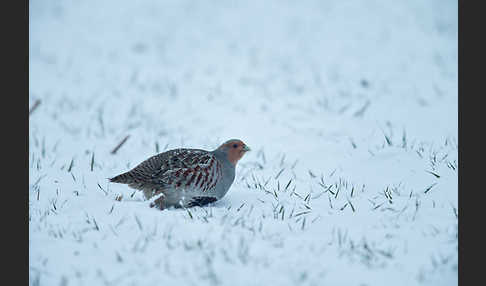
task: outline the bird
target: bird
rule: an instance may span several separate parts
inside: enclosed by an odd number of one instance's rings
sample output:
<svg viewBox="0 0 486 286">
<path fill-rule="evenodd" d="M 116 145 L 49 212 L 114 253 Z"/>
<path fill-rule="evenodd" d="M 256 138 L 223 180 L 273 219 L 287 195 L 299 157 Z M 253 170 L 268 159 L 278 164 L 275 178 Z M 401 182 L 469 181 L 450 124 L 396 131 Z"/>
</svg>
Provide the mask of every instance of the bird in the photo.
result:
<svg viewBox="0 0 486 286">
<path fill-rule="evenodd" d="M 205 206 L 221 199 L 229 190 L 235 178 L 235 171 L 238 161 L 243 157 L 245 153 L 251 150 L 244 142 L 238 139 L 231 139 L 221 144 L 216 150 L 208 151 L 200 149 L 179 148 L 160 153 L 145 160 L 129 171 L 108 179 L 114 183 L 126 184 L 131 188 L 142 191 L 146 200 L 159 196 L 149 206 L 156 207 L 162 210 L 172 207 L 177 208 L 187 208 L 197 206 Z"/>
</svg>

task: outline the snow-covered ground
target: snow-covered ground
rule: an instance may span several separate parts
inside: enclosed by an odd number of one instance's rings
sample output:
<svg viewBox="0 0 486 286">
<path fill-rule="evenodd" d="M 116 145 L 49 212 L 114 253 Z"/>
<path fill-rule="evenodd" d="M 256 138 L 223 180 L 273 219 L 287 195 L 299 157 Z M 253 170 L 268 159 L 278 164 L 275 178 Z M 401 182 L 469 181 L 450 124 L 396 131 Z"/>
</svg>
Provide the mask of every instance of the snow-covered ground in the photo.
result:
<svg viewBox="0 0 486 286">
<path fill-rule="evenodd" d="M 457 172 L 457 1 L 432 0 L 374 1 L 185 1 L 120 1 L 77 1 L 30 0 L 29 105 L 42 101 L 29 117 L 29 280 L 34 285 L 456 285 L 458 261 Z M 240 138 L 253 149 L 238 163 L 236 180 L 226 196 L 211 207 L 160 211 L 148 207 L 142 196 L 124 185 L 109 184 L 107 178 L 128 170 L 155 153 L 179 147 L 213 149 L 230 138 Z M 110 153 L 128 134 L 128 139 L 115 155 Z"/>
</svg>

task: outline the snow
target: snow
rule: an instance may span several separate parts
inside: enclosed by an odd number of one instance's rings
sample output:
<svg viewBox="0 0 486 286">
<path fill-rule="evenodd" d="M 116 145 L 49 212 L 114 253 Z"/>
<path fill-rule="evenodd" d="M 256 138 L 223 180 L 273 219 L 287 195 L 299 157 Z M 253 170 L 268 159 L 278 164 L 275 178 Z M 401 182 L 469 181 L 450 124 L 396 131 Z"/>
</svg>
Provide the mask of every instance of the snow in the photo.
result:
<svg viewBox="0 0 486 286">
<path fill-rule="evenodd" d="M 457 196 L 458 192 L 457 117 L 457 1 L 154 1 L 86 1 L 30 0 L 29 5 L 29 104 L 42 100 L 29 119 L 29 278 L 31 285 L 251 285 L 456 285 L 458 261 Z M 123 185 L 108 183 L 108 178 L 126 171 L 158 152 L 181 147 L 212 150 L 230 138 L 242 139 L 252 150 L 238 163 L 235 181 L 227 195 L 211 207 L 159 211 L 149 207 L 142 194 Z M 113 155 L 111 151 L 129 134 L 129 140 Z"/>
</svg>

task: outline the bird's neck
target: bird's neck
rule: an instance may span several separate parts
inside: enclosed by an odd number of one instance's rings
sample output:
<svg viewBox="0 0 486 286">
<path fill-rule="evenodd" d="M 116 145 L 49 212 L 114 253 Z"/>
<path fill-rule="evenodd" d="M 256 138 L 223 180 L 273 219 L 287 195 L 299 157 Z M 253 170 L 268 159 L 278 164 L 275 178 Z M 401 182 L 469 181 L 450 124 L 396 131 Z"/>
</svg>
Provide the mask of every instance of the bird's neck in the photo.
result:
<svg viewBox="0 0 486 286">
<path fill-rule="evenodd" d="M 215 155 L 216 159 L 217 158 L 224 164 L 229 166 L 236 167 L 236 165 L 237 161 L 233 162 L 228 159 L 228 154 L 225 152 L 217 149 L 211 152 L 212 153 Z"/>
</svg>

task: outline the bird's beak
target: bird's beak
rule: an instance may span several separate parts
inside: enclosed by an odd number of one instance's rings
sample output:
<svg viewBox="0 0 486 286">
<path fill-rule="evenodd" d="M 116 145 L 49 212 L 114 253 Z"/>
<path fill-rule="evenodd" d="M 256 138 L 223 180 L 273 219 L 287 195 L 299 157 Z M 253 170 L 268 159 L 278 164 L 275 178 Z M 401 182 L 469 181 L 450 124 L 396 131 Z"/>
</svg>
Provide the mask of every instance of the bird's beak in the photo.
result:
<svg viewBox="0 0 486 286">
<path fill-rule="evenodd" d="M 246 145 L 244 145 L 242 150 L 246 152 L 249 151 L 251 151 L 251 149 Z"/>
</svg>

